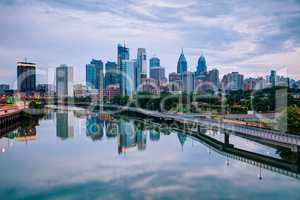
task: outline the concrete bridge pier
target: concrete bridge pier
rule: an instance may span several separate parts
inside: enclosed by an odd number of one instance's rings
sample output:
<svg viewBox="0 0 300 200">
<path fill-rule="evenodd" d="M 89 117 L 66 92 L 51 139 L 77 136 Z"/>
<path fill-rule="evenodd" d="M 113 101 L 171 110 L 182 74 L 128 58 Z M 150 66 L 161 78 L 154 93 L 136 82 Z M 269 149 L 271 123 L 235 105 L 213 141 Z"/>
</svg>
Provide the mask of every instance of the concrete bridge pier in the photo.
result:
<svg viewBox="0 0 300 200">
<path fill-rule="evenodd" d="M 229 133 L 224 132 L 224 142 L 225 146 L 232 147 L 233 149 L 234 145 L 232 144 L 230 144 Z"/>
</svg>

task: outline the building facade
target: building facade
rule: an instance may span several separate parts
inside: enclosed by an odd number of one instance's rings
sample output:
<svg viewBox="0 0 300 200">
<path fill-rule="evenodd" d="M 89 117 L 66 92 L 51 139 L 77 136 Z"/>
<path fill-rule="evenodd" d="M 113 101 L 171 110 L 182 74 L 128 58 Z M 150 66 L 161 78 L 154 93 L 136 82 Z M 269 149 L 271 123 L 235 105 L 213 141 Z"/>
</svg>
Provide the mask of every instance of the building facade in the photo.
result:
<svg viewBox="0 0 300 200">
<path fill-rule="evenodd" d="M 185 56 L 183 52 L 183 50 L 182 50 L 179 58 L 177 64 L 177 74 L 183 75 L 183 74 L 187 72 L 187 62 Z"/>
<path fill-rule="evenodd" d="M 21 62 L 17 62 L 17 87 L 18 91 L 23 92 L 34 92 L 36 89 L 36 65 L 35 63 Z"/>
<path fill-rule="evenodd" d="M 73 96 L 73 82 L 74 76 L 73 71 L 73 67 L 72 67 L 65 65 L 60 65 L 60 66 L 56 68 L 56 95 L 59 97 L 69 97 Z"/>
<path fill-rule="evenodd" d="M 151 69 L 151 68 L 156 67 L 160 67 L 160 59 L 157 57 L 152 57 L 150 60 L 150 71 Z"/>
<path fill-rule="evenodd" d="M 123 96 L 127 96 L 132 97 L 135 91 L 135 81 L 134 77 L 135 65 L 135 61 L 129 60 L 123 60 L 121 66 L 121 75 L 122 73 L 121 80 L 121 95 Z"/>
<path fill-rule="evenodd" d="M 147 62 L 146 49 L 144 48 L 138 48 L 137 53 L 137 66 L 141 72 L 141 79 L 143 78 L 147 78 Z"/>
<path fill-rule="evenodd" d="M 105 88 L 106 88 L 110 85 L 112 85 L 119 84 L 118 79 L 119 73 L 117 63 L 108 61 L 105 65 Z"/>
<path fill-rule="evenodd" d="M 207 67 L 205 57 L 202 55 L 201 55 L 198 60 L 198 63 L 196 72 L 196 76 L 198 76 L 205 75 L 207 72 Z"/>
</svg>

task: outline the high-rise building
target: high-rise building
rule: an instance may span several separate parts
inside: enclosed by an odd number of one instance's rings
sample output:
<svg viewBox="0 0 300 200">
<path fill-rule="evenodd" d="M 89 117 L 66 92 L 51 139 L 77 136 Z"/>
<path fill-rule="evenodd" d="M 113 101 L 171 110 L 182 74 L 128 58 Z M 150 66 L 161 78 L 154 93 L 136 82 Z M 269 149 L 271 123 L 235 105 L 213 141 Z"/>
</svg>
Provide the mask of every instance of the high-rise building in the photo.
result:
<svg viewBox="0 0 300 200">
<path fill-rule="evenodd" d="M 209 71 L 207 75 L 207 80 L 211 83 L 212 83 L 214 88 L 218 88 L 220 87 L 219 72 L 217 69 L 213 69 Z"/>
<path fill-rule="evenodd" d="M 169 76 L 169 91 L 173 92 L 177 92 L 181 90 L 182 86 L 182 84 L 181 75 L 178 74 L 174 72 L 172 73 L 170 73 Z"/>
<path fill-rule="evenodd" d="M 270 82 L 273 88 L 274 86 L 275 88 L 277 76 L 276 74 L 276 71 L 275 70 L 271 70 L 270 81 Z"/>
<path fill-rule="evenodd" d="M 56 68 L 56 95 L 59 97 L 68 97 L 73 96 L 73 81 L 74 77 L 73 72 L 73 67 L 68 66 L 63 64 Z"/>
<path fill-rule="evenodd" d="M 188 94 L 194 91 L 195 87 L 195 73 L 191 72 L 187 72 L 182 75 L 182 90 Z"/>
<path fill-rule="evenodd" d="M 156 67 L 160 67 L 160 59 L 157 57 L 152 57 L 150 60 L 150 71 L 151 69 L 151 68 Z"/>
<path fill-rule="evenodd" d="M 100 60 L 96 60 L 94 59 L 90 62 L 91 63 L 86 65 L 86 83 L 88 87 L 89 88 L 94 89 L 98 89 L 103 88 L 103 62 Z"/>
<path fill-rule="evenodd" d="M 223 86 L 225 90 L 230 91 L 239 90 L 243 90 L 243 75 L 242 75 L 237 72 L 234 72 L 227 74 L 223 76 L 222 83 Z"/>
<path fill-rule="evenodd" d="M 254 90 L 256 85 L 256 79 L 252 78 L 248 78 L 244 80 L 244 91 L 247 91 Z"/>
<path fill-rule="evenodd" d="M 179 75 L 177 73 L 173 72 L 174 73 L 170 73 L 169 76 L 169 82 L 179 81 L 181 79 Z"/>
<path fill-rule="evenodd" d="M 183 75 L 186 71 L 187 73 L 187 62 L 185 56 L 183 52 L 183 51 L 182 49 L 177 65 L 177 73 L 181 75 Z"/>
<path fill-rule="evenodd" d="M 18 91 L 23 92 L 32 92 L 36 90 L 36 65 L 35 63 L 21 62 L 17 62 L 17 79 Z"/>
<path fill-rule="evenodd" d="M 140 89 L 140 87 L 142 78 L 141 73 L 141 69 L 138 64 L 137 61 L 138 60 L 133 60 L 135 65 L 134 66 L 134 83 L 135 91 L 141 90 Z"/>
<path fill-rule="evenodd" d="M 106 89 L 109 85 L 112 85 L 119 84 L 118 79 L 119 73 L 117 64 L 114 62 L 112 62 L 108 61 L 105 65 L 105 85 Z"/>
<path fill-rule="evenodd" d="M 101 89 L 101 91 L 104 87 L 104 77 L 103 68 L 103 64 L 102 60 L 98 60 L 92 59 L 92 61 L 90 63 L 95 66 L 96 70 L 96 83 L 95 88 L 97 89 Z"/>
<path fill-rule="evenodd" d="M 207 67 L 205 57 L 202 55 L 201 55 L 198 60 L 198 63 L 196 72 L 196 76 L 206 75 L 207 71 Z"/>
<path fill-rule="evenodd" d="M 130 55 L 129 54 L 129 48 L 126 47 L 124 42 L 124 46 L 123 46 L 119 44 L 118 45 L 118 55 L 117 62 L 119 75 L 118 73 L 118 83 L 120 84 L 120 88 L 122 92 L 122 79 L 124 75 L 121 71 L 123 60 L 129 60 Z"/>
<path fill-rule="evenodd" d="M 120 69 L 122 62 L 122 60 L 129 60 L 129 48 L 126 47 L 124 43 L 124 46 L 123 46 L 119 44 L 118 47 L 118 62 L 117 62 L 119 69 Z"/>
<path fill-rule="evenodd" d="M 10 88 L 8 84 L 0 84 L 0 94 L 4 93 L 10 89 L 8 88 Z"/>
<path fill-rule="evenodd" d="M 145 48 L 138 48 L 137 53 L 137 65 L 139 68 L 141 72 L 141 79 L 143 78 L 147 78 L 147 59 L 146 52 Z"/>
<path fill-rule="evenodd" d="M 123 60 L 121 66 L 121 75 L 122 73 L 121 80 L 121 95 L 123 96 L 127 96 L 132 97 L 134 92 L 135 92 L 135 81 L 134 77 L 135 71 L 135 61 L 131 60 Z"/>
<path fill-rule="evenodd" d="M 154 67 L 150 68 L 150 78 L 160 81 L 161 81 L 165 79 L 165 68 L 161 67 Z"/>
</svg>

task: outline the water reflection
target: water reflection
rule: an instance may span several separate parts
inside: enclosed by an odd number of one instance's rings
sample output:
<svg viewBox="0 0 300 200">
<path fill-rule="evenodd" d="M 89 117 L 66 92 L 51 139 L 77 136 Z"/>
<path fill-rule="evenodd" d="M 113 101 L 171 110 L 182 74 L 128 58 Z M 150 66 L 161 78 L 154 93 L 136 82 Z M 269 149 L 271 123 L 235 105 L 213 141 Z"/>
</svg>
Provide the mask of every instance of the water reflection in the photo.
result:
<svg viewBox="0 0 300 200">
<path fill-rule="evenodd" d="M 141 130 L 136 128 L 133 120 L 128 121 L 126 120 L 120 120 L 119 123 L 119 129 L 118 148 L 118 153 L 121 154 L 129 152 L 138 150 L 141 151 L 146 149 L 146 145 L 147 141 L 146 134 Z"/>
<path fill-rule="evenodd" d="M 69 138 L 73 138 L 74 136 L 74 126 L 73 113 L 71 112 L 57 112 L 56 115 L 56 133 L 57 137 L 58 137 L 64 140 Z"/>
<path fill-rule="evenodd" d="M 93 141 L 97 140 L 101 140 L 104 134 L 104 122 L 99 119 L 98 117 L 90 116 L 86 118 L 86 135 L 87 137 L 91 137 Z"/>
<path fill-rule="evenodd" d="M 113 119 L 106 114 L 80 115 L 80 118 L 76 117 L 73 112 L 57 112 L 52 119 L 41 119 L 39 123 L 23 126 L 7 134 L 5 138 L 0 139 L 1 154 L 0 159 L 1 168 L 0 173 L 0 196 L 15 188 L 28 198 L 44 199 L 52 195 L 61 199 L 75 196 L 63 196 L 67 193 L 78 194 L 90 194 L 96 198 L 110 199 L 114 197 L 118 199 L 124 199 L 149 197 L 150 198 L 195 199 L 203 194 L 210 198 L 212 193 L 216 199 L 221 199 L 229 190 L 233 195 L 234 199 L 255 199 L 254 193 L 268 193 L 268 197 L 274 197 L 273 192 L 291 190 L 295 197 L 299 197 L 297 190 L 300 186 L 298 165 L 284 160 L 276 160 L 266 161 L 270 159 L 259 155 L 260 149 L 277 150 L 242 138 L 234 137 L 235 142 L 247 148 L 247 152 L 231 146 L 220 148 L 207 138 L 214 136 L 224 142 L 224 134 L 216 130 L 202 127 L 201 132 L 205 136 L 206 140 L 192 138 L 183 132 L 161 129 L 159 124 L 121 116 Z M 264 190 L 259 183 L 263 181 L 268 188 Z M 280 151 L 286 157 L 290 156 L 289 152 Z M 27 169 L 32 169 L 33 173 L 29 175 Z M 15 193 L 15 199 L 22 197 Z M 114 196 L 105 196 L 113 192 Z M 26 160 L 22 157 L 26 153 Z M 70 143 L 68 138 L 73 138 Z M 102 152 L 96 154 L 90 152 Z M 20 165 L 25 166 L 19 169 Z"/>
</svg>

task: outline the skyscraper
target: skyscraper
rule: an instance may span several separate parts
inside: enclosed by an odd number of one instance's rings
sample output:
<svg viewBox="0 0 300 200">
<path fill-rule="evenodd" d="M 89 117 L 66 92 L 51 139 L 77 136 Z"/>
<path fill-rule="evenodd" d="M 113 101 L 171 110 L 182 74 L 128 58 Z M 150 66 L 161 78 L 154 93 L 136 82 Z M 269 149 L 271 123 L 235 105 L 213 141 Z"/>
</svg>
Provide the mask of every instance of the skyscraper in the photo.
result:
<svg viewBox="0 0 300 200">
<path fill-rule="evenodd" d="M 36 65 L 35 63 L 21 62 L 17 62 L 17 79 L 18 91 L 23 92 L 31 92 L 36 90 Z"/>
<path fill-rule="evenodd" d="M 118 81 L 120 85 L 120 89 L 122 94 L 122 87 L 123 89 L 122 80 L 124 77 L 122 76 L 126 76 L 126 75 L 122 73 L 122 64 L 124 60 L 129 60 L 130 55 L 129 54 L 129 48 L 126 48 L 125 44 L 123 45 L 125 46 L 123 46 L 119 44 L 118 45 L 118 57 L 117 61 L 118 67 Z"/>
<path fill-rule="evenodd" d="M 112 85 L 119 84 L 118 79 L 119 72 L 118 71 L 118 67 L 116 63 L 114 62 L 112 62 L 108 61 L 105 65 L 105 85 L 106 89 L 109 85 Z"/>
<path fill-rule="evenodd" d="M 103 73 L 103 62 L 100 60 L 96 60 L 94 59 L 90 62 L 91 63 L 86 65 L 86 83 L 89 88 L 94 89 L 99 89 L 103 87 L 103 80 L 104 82 Z"/>
<path fill-rule="evenodd" d="M 219 75 L 219 71 L 217 69 L 213 69 L 209 71 L 207 76 L 207 80 L 211 83 L 212 83 L 215 88 L 219 88 L 220 84 Z"/>
<path fill-rule="evenodd" d="M 196 76 L 205 75 L 207 72 L 207 67 L 205 57 L 202 55 L 201 55 L 198 60 L 198 63 L 196 72 Z"/>
<path fill-rule="evenodd" d="M 161 67 L 153 67 L 151 68 L 150 69 L 150 78 L 152 78 L 156 80 L 161 81 L 165 79 L 165 68 Z"/>
<path fill-rule="evenodd" d="M 234 72 L 227 74 L 223 76 L 222 83 L 225 89 L 226 90 L 230 91 L 239 90 L 243 90 L 243 75 L 242 75 L 237 72 Z"/>
<path fill-rule="evenodd" d="M 185 56 L 183 52 L 183 48 L 182 50 L 177 64 L 177 73 L 181 75 L 183 75 L 186 71 L 187 73 L 187 62 Z"/>
<path fill-rule="evenodd" d="M 57 94 L 55 94 L 59 97 L 68 97 L 73 96 L 73 68 L 63 64 L 56 68 L 56 90 Z"/>
<path fill-rule="evenodd" d="M 136 60 L 132 60 L 134 61 L 134 83 L 135 91 L 136 91 L 140 90 L 141 80 L 141 69 L 138 64 Z"/>
<path fill-rule="evenodd" d="M 140 69 L 141 73 L 141 79 L 143 78 L 147 78 L 147 61 L 146 50 L 143 48 L 138 48 L 137 55 L 137 65 Z"/>
<path fill-rule="evenodd" d="M 195 87 L 195 73 L 191 72 L 187 72 L 182 75 L 182 90 L 188 94 L 194 91 Z"/>
<path fill-rule="evenodd" d="M 133 60 L 122 60 L 121 68 L 121 72 L 122 76 L 121 77 L 121 95 L 123 96 L 127 96 L 132 97 L 135 90 L 135 81 L 134 77 L 135 71 L 135 61 Z"/>
<path fill-rule="evenodd" d="M 277 75 L 276 76 L 276 71 L 275 70 L 271 70 L 270 81 L 270 82 L 272 85 L 272 87 L 275 87 L 276 83 Z"/>
<path fill-rule="evenodd" d="M 150 60 L 150 71 L 151 69 L 151 68 L 156 67 L 160 67 L 160 59 L 156 57 L 152 57 Z"/>
<path fill-rule="evenodd" d="M 120 69 L 122 62 L 122 60 L 129 60 L 129 48 L 126 48 L 124 43 L 124 46 L 123 46 L 119 44 L 118 45 L 118 60 L 117 65 L 118 63 L 118 68 Z"/>
<path fill-rule="evenodd" d="M 150 78 L 160 81 L 164 80 L 165 78 L 166 80 L 165 75 L 165 68 L 161 67 L 160 64 L 160 59 L 156 57 L 154 57 L 150 59 Z"/>
</svg>

